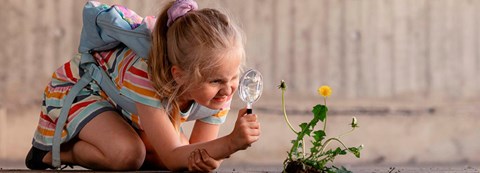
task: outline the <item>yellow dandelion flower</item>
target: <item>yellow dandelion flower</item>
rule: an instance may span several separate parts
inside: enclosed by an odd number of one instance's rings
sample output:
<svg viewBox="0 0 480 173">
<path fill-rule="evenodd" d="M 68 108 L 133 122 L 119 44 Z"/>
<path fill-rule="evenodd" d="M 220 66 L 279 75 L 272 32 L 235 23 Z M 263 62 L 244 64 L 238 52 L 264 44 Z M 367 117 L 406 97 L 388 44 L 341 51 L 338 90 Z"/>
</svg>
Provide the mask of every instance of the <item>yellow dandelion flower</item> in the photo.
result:
<svg viewBox="0 0 480 173">
<path fill-rule="evenodd" d="M 324 85 L 320 87 L 319 86 L 318 91 L 319 95 L 324 96 L 322 97 L 327 97 L 331 95 L 332 91 L 332 90 L 329 86 L 325 85 Z"/>
</svg>

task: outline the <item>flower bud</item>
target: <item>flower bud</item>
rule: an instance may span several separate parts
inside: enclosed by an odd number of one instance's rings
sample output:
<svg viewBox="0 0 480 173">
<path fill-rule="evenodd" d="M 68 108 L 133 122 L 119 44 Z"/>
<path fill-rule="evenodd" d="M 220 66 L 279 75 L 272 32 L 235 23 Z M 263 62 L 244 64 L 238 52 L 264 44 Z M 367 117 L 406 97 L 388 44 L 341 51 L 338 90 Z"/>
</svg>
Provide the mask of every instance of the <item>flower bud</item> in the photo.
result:
<svg viewBox="0 0 480 173">
<path fill-rule="evenodd" d="M 283 80 L 281 80 L 281 82 L 279 86 L 277 87 L 280 89 L 285 90 L 287 86 L 286 85 L 285 81 Z"/>
<path fill-rule="evenodd" d="M 356 117 L 352 117 L 351 127 L 354 128 L 359 127 L 357 121 Z"/>
</svg>

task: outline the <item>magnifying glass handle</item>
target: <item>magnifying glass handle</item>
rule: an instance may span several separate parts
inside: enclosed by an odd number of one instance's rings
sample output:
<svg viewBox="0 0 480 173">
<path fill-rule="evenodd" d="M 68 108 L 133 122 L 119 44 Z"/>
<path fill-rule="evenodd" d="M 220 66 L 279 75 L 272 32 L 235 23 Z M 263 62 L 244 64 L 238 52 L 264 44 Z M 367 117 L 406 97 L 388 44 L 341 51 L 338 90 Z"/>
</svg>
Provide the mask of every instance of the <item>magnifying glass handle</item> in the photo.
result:
<svg viewBox="0 0 480 173">
<path fill-rule="evenodd" d="M 252 107 L 252 103 L 250 102 L 248 102 L 247 105 L 246 109 L 247 107 L 247 114 L 252 114 L 253 112 Z"/>
</svg>

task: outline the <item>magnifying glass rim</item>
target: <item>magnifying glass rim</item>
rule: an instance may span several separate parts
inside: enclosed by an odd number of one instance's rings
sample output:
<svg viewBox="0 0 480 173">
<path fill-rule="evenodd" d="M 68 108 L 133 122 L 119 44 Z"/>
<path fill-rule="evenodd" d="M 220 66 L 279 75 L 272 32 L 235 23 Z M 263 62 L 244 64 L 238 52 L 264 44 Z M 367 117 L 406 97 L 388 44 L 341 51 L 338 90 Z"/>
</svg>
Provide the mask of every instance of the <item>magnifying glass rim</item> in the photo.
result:
<svg viewBox="0 0 480 173">
<path fill-rule="evenodd" d="M 243 98 L 241 92 L 245 86 L 243 84 L 242 86 L 242 81 L 244 81 L 245 77 L 248 76 L 249 73 L 255 72 L 256 75 L 260 77 L 260 81 L 261 89 L 258 91 L 260 92 L 256 98 L 251 102 L 249 103 L 253 103 L 257 101 L 261 96 L 263 92 L 263 77 L 259 71 L 254 69 L 249 69 L 244 73 L 240 79 L 239 84 L 239 89 L 238 93 L 241 100 L 247 102 L 246 99 L 247 98 Z"/>
</svg>

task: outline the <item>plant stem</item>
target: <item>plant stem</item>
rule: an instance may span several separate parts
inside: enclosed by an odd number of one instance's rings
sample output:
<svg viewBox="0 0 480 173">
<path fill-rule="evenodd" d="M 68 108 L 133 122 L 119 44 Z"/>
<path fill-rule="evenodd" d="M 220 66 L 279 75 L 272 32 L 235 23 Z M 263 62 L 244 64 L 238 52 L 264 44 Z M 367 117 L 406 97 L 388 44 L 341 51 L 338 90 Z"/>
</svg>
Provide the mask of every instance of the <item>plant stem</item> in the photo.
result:
<svg viewBox="0 0 480 173">
<path fill-rule="evenodd" d="M 335 138 L 341 139 L 340 138 L 354 131 L 355 129 L 356 128 L 352 128 L 352 129 L 342 134 Z"/>
<path fill-rule="evenodd" d="M 346 146 L 342 141 L 337 138 L 331 138 L 326 141 L 325 142 L 320 151 L 320 153 L 323 153 L 324 150 L 332 140 L 334 140 L 340 143 L 344 148 L 348 150 L 348 146 L 347 148 Z"/>
<path fill-rule="evenodd" d="M 303 158 L 305 158 L 306 151 L 305 144 L 306 146 L 305 141 L 305 140 L 306 139 L 302 138 L 302 144 L 303 150 L 302 155 L 303 153 Z"/>
<path fill-rule="evenodd" d="M 293 127 L 289 121 L 288 117 L 287 116 L 285 102 L 285 89 L 282 89 L 282 106 L 285 120 L 287 123 L 287 124 L 292 131 L 297 134 L 300 133 L 296 131 Z"/>
<path fill-rule="evenodd" d="M 329 116 L 326 116 L 325 118 L 323 130 L 326 134 L 327 117 Z M 324 97 L 324 101 L 325 107 L 327 106 L 326 101 L 326 97 Z"/>
</svg>

